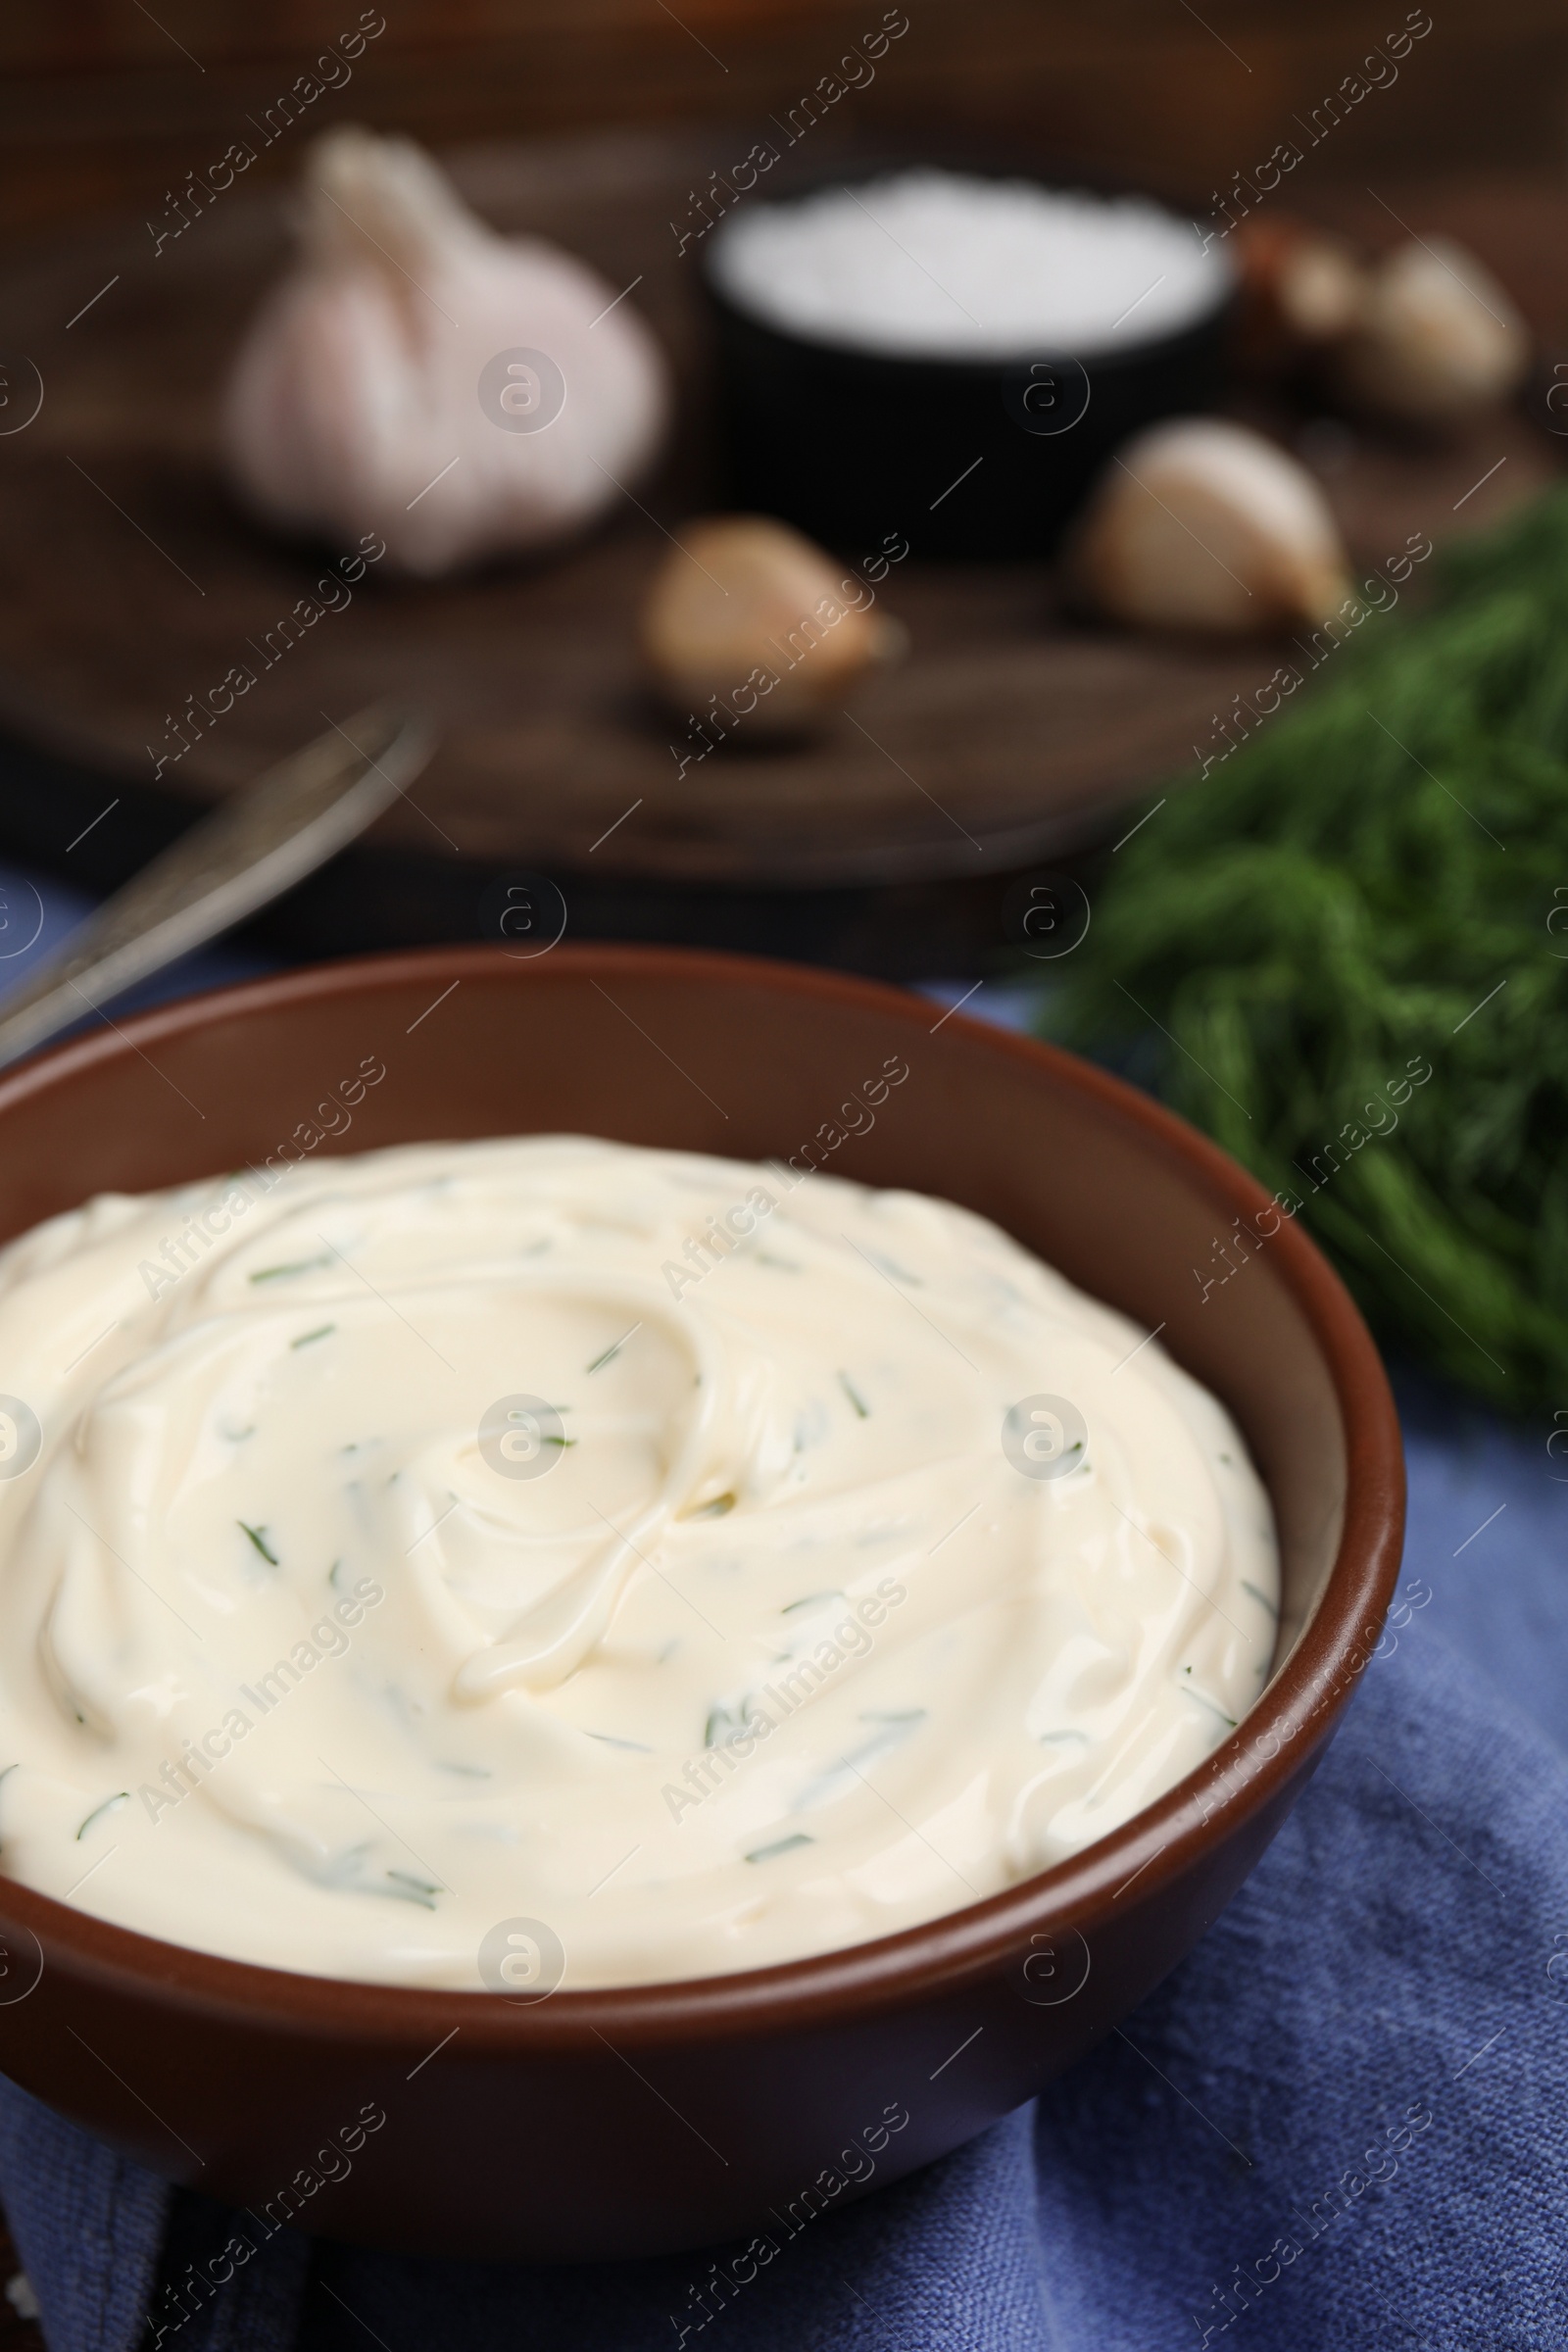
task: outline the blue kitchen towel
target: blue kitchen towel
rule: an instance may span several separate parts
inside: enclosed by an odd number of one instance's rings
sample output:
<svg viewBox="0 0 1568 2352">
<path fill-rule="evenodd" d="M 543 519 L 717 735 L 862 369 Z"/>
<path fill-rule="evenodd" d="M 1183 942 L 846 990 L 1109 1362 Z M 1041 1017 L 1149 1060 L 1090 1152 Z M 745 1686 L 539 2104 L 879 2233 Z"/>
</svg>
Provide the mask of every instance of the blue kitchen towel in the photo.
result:
<svg viewBox="0 0 1568 2352">
<path fill-rule="evenodd" d="M 1432 1581 L 1415 1574 L 1331 1753 L 1267 1856 L 1194 1954 L 1120 2031 L 1038 2101 L 939 2165 L 854 2207 L 817 2217 L 761 2269 L 730 2248 L 629 2265 L 548 2270 L 369 2254 L 285 2233 L 182 2324 L 157 2286 L 161 2238 L 171 2229 L 166 2278 L 228 2236 L 242 2219 L 156 2181 L 7 2086 L 0 2101 L 0 2189 L 55 2352 L 132 2352 L 159 2339 L 173 2352 L 336 2352 L 378 2342 L 386 2352 L 676 2352 L 683 2343 L 713 2352 L 1161 2352 L 1217 2343 L 1256 2352 L 1544 2351 L 1568 2346 L 1568 1759 L 1441 1638 Z"/>
</svg>

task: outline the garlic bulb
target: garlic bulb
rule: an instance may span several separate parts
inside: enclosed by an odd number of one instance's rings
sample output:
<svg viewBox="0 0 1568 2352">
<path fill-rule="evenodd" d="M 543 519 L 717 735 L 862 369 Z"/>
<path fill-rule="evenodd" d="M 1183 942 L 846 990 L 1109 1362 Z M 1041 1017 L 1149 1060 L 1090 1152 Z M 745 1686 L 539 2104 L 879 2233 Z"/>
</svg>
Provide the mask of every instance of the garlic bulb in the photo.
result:
<svg viewBox="0 0 1568 2352">
<path fill-rule="evenodd" d="M 1301 623 L 1315 627 L 1348 593 L 1347 559 L 1336 524 L 1317 485 L 1297 462 L 1253 431 L 1217 418 L 1188 418 L 1157 425 L 1129 442 L 1113 457 L 1079 529 L 1070 560 L 1081 591 L 1104 613 L 1137 625 L 1246 635 Z"/>
<path fill-rule="evenodd" d="M 1436 237 L 1397 248 L 1372 273 L 1358 323 L 1338 354 L 1336 372 L 1339 389 L 1357 403 L 1400 420 L 1435 426 L 1457 422 L 1505 397 L 1521 383 L 1530 363 L 1530 335 L 1513 301 L 1473 254 L 1449 240 Z"/>
<path fill-rule="evenodd" d="M 614 289 L 579 261 L 540 239 L 502 239 L 467 211 L 437 167 L 412 143 L 346 126 L 323 135 L 309 150 L 299 261 L 254 319 L 228 388 L 223 433 L 232 469 L 247 500 L 271 524 L 352 543 L 368 528 L 383 537 L 393 564 L 427 578 L 504 551 L 545 546 L 587 524 L 652 454 L 669 408 L 665 366 L 649 330 Z"/>
<path fill-rule="evenodd" d="M 862 671 L 900 657 L 907 640 L 901 624 L 873 612 L 874 592 L 869 583 L 784 523 L 760 516 L 721 515 L 689 522 L 653 580 L 642 612 L 639 637 L 654 681 L 674 709 L 697 711 L 715 701 L 728 708 L 741 697 L 749 732 L 790 729 L 838 705 Z"/>
</svg>

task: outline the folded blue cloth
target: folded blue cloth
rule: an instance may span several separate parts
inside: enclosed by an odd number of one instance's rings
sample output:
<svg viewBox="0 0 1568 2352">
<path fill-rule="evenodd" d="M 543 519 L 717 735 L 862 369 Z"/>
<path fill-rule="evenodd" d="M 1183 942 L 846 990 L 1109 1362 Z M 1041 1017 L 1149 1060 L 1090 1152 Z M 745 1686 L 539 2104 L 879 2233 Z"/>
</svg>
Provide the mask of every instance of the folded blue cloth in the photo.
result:
<svg viewBox="0 0 1568 2352">
<path fill-rule="evenodd" d="M 1538 2351 L 1568 2346 L 1568 1757 L 1443 1638 L 1485 1497 L 1427 1434 L 1414 1449 L 1420 1540 L 1385 1641 L 1329 1756 L 1263 1862 L 1195 1953 L 1126 2025 L 1037 2102 L 922 2175 L 813 2223 L 762 2269 L 724 2281 L 735 2248 L 622 2266 L 551 2270 L 377 2255 L 283 2233 L 182 2325 L 161 2287 L 245 2223 L 99 2147 L 9 2084 L 0 2084 L 0 2189 L 55 2352 L 447 2352 L 571 2345 L 581 2352 L 673 2352 L 682 2344 L 739 2352 L 1153 2352 L 1217 2343 L 1258 2352 Z M 1477 1469 L 1528 1524 L 1527 1477 L 1560 1510 L 1541 1444 L 1483 1432 Z M 1509 1593 L 1562 1568 L 1538 1552 L 1507 1581 Z"/>
</svg>

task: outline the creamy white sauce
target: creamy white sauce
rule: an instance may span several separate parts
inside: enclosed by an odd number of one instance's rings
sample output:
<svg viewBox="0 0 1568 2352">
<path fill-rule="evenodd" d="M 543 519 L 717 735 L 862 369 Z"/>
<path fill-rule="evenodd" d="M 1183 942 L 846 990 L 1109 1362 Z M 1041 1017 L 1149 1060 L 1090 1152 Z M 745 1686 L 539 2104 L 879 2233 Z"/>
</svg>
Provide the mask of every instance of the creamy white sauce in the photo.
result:
<svg viewBox="0 0 1568 2352">
<path fill-rule="evenodd" d="M 0 1388 L 29 1410 L 0 1423 L 0 1870 L 88 1912 L 173 1942 L 296 1971 L 448 1987 L 588 1986 L 723 1973 L 843 1947 L 953 1911 L 1043 1869 L 1118 1826 L 1205 1758 L 1263 1687 L 1275 1635 L 1278 1567 L 1269 1504 L 1229 1416 L 1138 1329 L 957 1206 L 825 1176 L 565 1137 L 401 1149 L 304 1164 L 266 1192 L 250 1172 L 151 1198 L 101 1197 L 0 1252 Z M 1043 1392 L 1076 1408 L 1088 1445 L 1054 1456 L 1054 1424 L 1004 1419 Z"/>
</svg>

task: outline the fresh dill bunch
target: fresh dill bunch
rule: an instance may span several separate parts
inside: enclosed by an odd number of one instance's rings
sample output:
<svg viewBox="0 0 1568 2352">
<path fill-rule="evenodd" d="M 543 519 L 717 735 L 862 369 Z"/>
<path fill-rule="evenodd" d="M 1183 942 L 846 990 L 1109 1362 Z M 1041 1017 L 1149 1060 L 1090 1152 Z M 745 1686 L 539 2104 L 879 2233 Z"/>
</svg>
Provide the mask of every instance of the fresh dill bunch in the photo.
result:
<svg viewBox="0 0 1568 2352">
<path fill-rule="evenodd" d="M 1446 556 L 1427 611 L 1369 617 L 1317 684 L 1200 780 L 1187 782 L 1121 851 L 1094 905 L 1090 933 L 1040 1015 L 1057 1041 L 1118 1058 L 1273 1188 L 1299 1200 L 1304 1223 L 1335 1259 L 1381 1337 L 1517 1414 L 1568 1402 L 1568 493 L 1554 489 L 1495 532 Z"/>
</svg>

